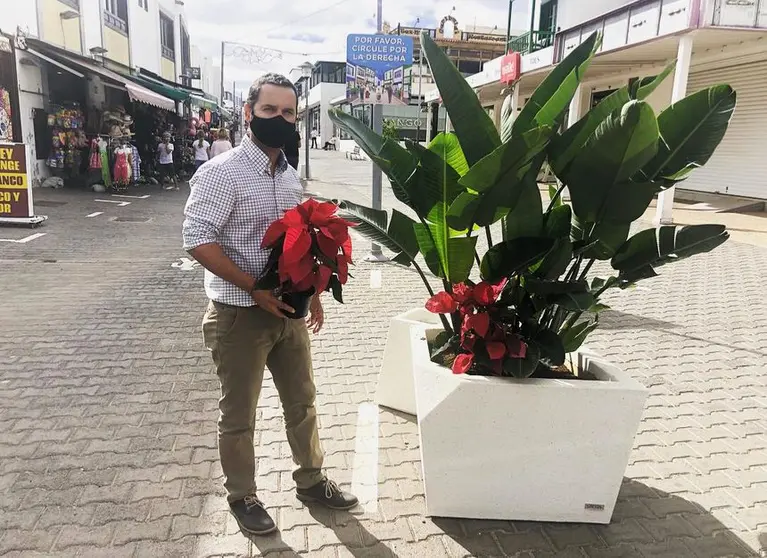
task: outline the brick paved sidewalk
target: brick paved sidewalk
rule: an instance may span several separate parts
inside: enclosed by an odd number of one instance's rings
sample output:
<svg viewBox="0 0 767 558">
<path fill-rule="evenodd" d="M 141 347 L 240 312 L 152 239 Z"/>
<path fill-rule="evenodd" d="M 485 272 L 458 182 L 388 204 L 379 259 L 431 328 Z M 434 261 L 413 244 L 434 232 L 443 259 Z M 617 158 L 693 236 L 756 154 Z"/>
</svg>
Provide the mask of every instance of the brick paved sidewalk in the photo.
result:
<svg viewBox="0 0 767 558">
<path fill-rule="evenodd" d="M 290 451 L 284 436 L 277 394 L 267 377 L 257 420 L 258 481 L 261 495 L 281 528 L 278 536 L 247 539 L 226 511 L 216 450 L 217 382 L 209 357 L 201 346 L 199 326 L 205 304 L 200 270 L 183 271 L 170 265 L 181 257 L 179 234 L 184 193 L 149 190 L 151 197 L 124 207 L 94 201 L 92 194 L 39 190 L 36 198 L 55 203 L 44 208 L 52 219 L 38 231 L 1 229 L 0 238 L 22 238 L 36 231 L 47 235 L 24 244 L 0 243 L 0 282 L 4 293 L 0 334 L 0 556 L 199 557 L 205 556 L 420 557 L 503 556 L 536 557 L 701 557 L 756 556 L 767 543 L 767 309 L 760 290 L 767 273 L 767 250 L 730 242 L 712 255 L 676 265 L 630 296 L 616 297 L 592 345 L 652 389 L 612 525 L 604 527 L 424 518 L 417 427 L 411 419 L 371 406 L 390 317 L 423 303 L 423 290 L 413 272 L 388 265 L 358 264 L 343 307 L 328 300 L 328 327 L 314 342 L 319 411 L 329 473 L 343 485 L 366 489 L 367 506 L 348 514 L 303 508 L 292 495 Z M 322 180 L 311 185 L 323 194 L 366 201 L 370 164 L 339 160 L 336 154 L 317 154 L 312 169 Z M 369 290 L 371 270 L 383 273 L 382 289 Z"/>
</svg>

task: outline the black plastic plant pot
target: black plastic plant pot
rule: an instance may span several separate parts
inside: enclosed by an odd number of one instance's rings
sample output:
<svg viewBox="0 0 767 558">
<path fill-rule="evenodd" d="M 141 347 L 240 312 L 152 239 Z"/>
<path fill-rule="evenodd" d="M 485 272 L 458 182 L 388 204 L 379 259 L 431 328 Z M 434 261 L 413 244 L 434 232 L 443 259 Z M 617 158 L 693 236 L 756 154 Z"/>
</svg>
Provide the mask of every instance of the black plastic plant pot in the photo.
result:
<svg viewBox="0 0 767 558">
<path fill-rule="evenodd" d="M 283 293 L 281 297 L 282 302 L 292 307 L 295 311 L 294 313 L 289 313 L 283 310 L 283 312 L 289 319 L 303 319 L 308 316 L 311 300 L 315 293 L 315 289 L 313 288 L 308 291 L 299 292 L 297 293 L 293 292 Z"/>
</svg>

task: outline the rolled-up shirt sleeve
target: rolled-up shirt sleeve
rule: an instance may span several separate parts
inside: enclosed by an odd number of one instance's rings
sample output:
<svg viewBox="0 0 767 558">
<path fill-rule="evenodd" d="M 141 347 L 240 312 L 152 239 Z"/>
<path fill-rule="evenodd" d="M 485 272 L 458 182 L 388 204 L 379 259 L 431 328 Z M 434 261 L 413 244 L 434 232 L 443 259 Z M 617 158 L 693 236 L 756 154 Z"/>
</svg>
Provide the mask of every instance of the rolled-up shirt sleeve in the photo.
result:
<svg viewBox="0 0 767 558">
<path fill-rule="evenodd" d="M 221 229 L 228 220 L 233 210 L 235 202 L 235 194 L 233 184 L 224 169 L 216 166 L 206 168 L 202 167 L 190 181 L 191 191 L 184 210 L 185 218 L 183 225 L 183 248 L 188 251 L 203 245 L 217 242 Z"/>
</svg>

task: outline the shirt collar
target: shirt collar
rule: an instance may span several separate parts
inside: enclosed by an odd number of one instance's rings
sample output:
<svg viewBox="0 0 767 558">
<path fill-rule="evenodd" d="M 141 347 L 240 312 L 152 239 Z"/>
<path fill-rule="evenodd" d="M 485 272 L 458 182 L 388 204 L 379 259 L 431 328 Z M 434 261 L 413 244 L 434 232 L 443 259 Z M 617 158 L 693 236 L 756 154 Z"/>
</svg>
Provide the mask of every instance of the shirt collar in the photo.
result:
<svg viewBox="0 0 767 558">
<path fill-rule="evenodd" d="M 241 144 L 245 153 L 260 173 L 271 175 L 271 164 L 269 158 L 252 140 L 249 135 L 245 135 L 242 139 Z M 288 164 L 283 152 L 281 150 L 279 157 L 276 170 L 281 173 L 286 170 Z"/>
</svg>

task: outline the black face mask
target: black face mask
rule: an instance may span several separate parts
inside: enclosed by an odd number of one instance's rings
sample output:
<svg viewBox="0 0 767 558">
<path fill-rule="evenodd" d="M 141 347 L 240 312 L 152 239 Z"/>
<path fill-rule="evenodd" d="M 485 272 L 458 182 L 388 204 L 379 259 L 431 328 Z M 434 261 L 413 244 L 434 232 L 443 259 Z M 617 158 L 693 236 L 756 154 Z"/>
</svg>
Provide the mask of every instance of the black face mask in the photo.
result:
<svg viewBox="0 0 767 558">
<path fill-rule="evenodd" d="M 296 130 L 295 124 L 287 121 L 280 115 L 270 118 L 261 118 L 254 115 L 250 124 L 250 128 L 255 138 L 268 147 L 277 149 L 284 147 Z"/>
</svg>

